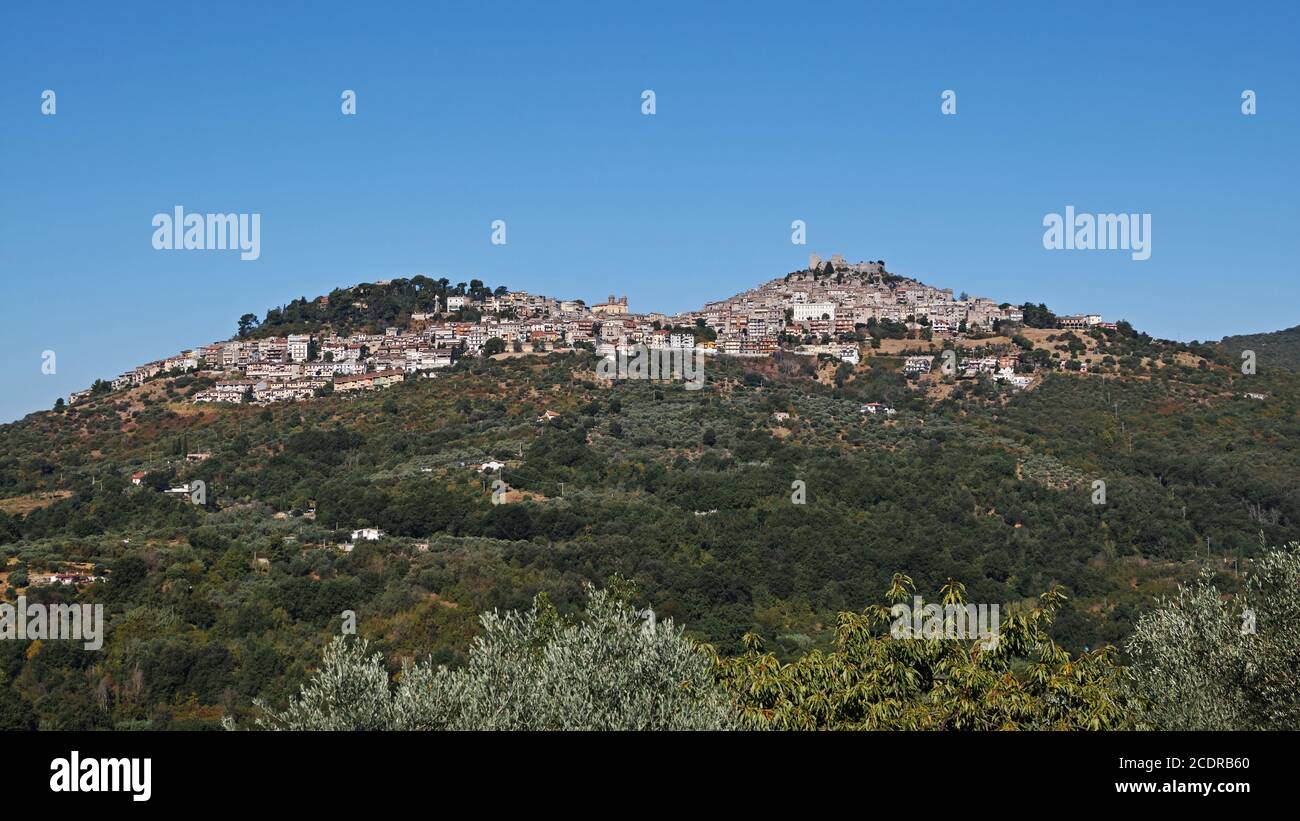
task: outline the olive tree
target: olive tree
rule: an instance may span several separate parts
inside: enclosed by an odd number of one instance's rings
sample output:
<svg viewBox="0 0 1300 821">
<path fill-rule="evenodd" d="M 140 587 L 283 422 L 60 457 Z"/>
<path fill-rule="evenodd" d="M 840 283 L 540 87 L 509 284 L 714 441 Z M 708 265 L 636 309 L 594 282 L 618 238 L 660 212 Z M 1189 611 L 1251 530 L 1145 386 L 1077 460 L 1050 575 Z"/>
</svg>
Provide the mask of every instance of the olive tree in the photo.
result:
<svg viewBox="0 0 1300 821">
<path fill-rule="evenodd" d="M 490 612 L 480 616 L 484 633 L 473 642 L 466 667 L 452 670 L 426 662 L 405 664 L 395 684 L 390 682 L 381 653 L 371 652 L 365 640 L 337 637 L 326 649 L 320 667 L 284 711 L 275 711 L 261 701 L 255 703 L 263 711 L 257 722 L 262 728 L 297 730 L 669 730 L 727 729 L 737 725 L 738 715 L 713 675 L 713 657 L 668 620 L 656 624 L 652 614 L 637 612 L 619 595 L 589 587 L 585 613 L 573 620 L 563 620 L 541 595 L 529 611 Z"/>
<path fill-rule="evenodd" d="M 1243 592 L 1226 600 L 1206 573 L 1139 619 L 1126 647 L 1133 661 L 1129 671 L 1131 689 L 1139 698 L 1143 723 L 1158 729 L 1176 730 L 1300 729 L 1300 542 L 1267 553 L 1248 573 Z"/>
</svg>

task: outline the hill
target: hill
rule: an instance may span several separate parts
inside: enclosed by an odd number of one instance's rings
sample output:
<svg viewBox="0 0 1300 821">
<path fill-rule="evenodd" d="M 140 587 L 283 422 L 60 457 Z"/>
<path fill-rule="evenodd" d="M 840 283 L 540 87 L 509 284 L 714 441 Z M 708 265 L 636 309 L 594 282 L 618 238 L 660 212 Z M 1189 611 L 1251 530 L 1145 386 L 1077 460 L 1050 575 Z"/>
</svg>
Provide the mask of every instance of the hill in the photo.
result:
<svg viewBox="0 0 1300 821">
<path fill-rule="evenodd" d="M 0 678 L 32 704 L 42 727 L 211 727 L 221 714 L 247 710 L 254 695 L 282 702 L 294 692 L 347 611 L 392 664 L 419 656 L 454 665 L 464 662 L 480 611 L 525 607 L 542 591 L 565 613 L 580 607 L 584 583 L 629 578 L 643 601 L 724 652 L 740 652 L 744 633 L 755 632 L 783 659 L 830 645 L 838 611 L 860 611 L 905 571 L 929 600 L 952 578 L 966 582 L 970 601 L 1019 604 L 1060 583 L 1069 597 L 1053 625 L 1054 637 L 1072 651 L 1119 642 L 1154 598 L 1208 566 L 1228 592 L 1261 546 L 1300 539 L 1300 376 L 1270 368 L 1246 377 L 1225 352 L 1155 340 L 1123 326 L 1081 333 L 1026 329 L 1016 335 L 1038 366 L 1032 389 L 1017 392 L 983 375 L 904 374 L 906 348 L 941 354 L 935 339 L 889 339 L 854 363 L 782 352 L 766 358 L 710 357 L 701 391 L 670 381 L 595 379 L 597 356 L 584 350 L 465 357 L 431 378 L 412 378 L 383 391 L 267 405 L 191 403 L 203 383 L 190 375 L 168 375 L 3 427 L 0 453 L 0 597 L 105 604 L 109 626 L 103 653 L 85 653 L 58 642 L 0 641 Z M 204 487 L 202 505 L 168 488 Z M 1072 369 L 1049 367 L 1056 360 L 1089 364 Z M 974 353 L 993 338 L 965 340 Z M 894 413 L 863 413 L 867 402 Z"/>
<path fill-rule="evenodd" d="M 1225 337 L 1215 345 L 1234 361 L 1240 361 L 1242 352 L 1246 350 L 1254 351 L 1258 369 L 1281 368 L 1300 373 L 1300 324 L 1298 326 L 1276 332 Z"/>
</svg>

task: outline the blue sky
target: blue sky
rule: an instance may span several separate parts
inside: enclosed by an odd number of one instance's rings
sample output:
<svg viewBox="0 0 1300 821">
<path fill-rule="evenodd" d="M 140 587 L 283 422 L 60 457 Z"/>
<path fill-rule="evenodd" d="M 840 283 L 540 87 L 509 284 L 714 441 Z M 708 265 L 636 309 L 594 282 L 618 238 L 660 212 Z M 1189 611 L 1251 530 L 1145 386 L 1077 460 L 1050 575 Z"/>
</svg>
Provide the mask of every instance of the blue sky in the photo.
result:
<svg viewBox="0 0 1300 821">
<path fill-rule="evenodd" d="M 232 335 L 237 316 L 360 281 L 421 273 L 593 300 L 626 293 L 634 310 L 683 311 L 804 265 L 809 252 L 886 260 L 890 269 L 928 282 L 1012 302 L 1043 301 L 1059 312 L 1095 311 L 1164 337 L 1192 340 L 1300 324 L 1297 184 L 1300 180 L 1300 3 L 781 3 L 409 3 L 5 3 L 0 10 L 0 269 L 6 310 L 0 328 L 0 422 L 49 406 L 57 397 L 145 361 Z M 192 211 L 261 213 L 261 258 L 242 262 L 236 252 L 155 251 L 151 218 L 179 204 Z M 1042 218 L 1069 205 L 1086 212 L 1151 213 L 1152 258 L 1134 262 L 1126 252 L 1045 251 Z M 507 220 L 508 244 L 490 244 L 492 220 Z M 359 95 L 355 118 L 339 112 L 344 88 Z M 1257 92 L 1258 114 L 1241 114 L 1242 89 Z M 789 242 L 794 219 L 807 222 L 808 245 Z M 957 92 L 957 116 L 939 112 L 944 89 Z M 57 115 L 41 116 L 44 89 L 57 93 Z M 655 116 L 640 114 L 644 88 L 658 95 Z M 40 373 L 44 350 L 56 351 L 57 374 Z"/>
</svg>

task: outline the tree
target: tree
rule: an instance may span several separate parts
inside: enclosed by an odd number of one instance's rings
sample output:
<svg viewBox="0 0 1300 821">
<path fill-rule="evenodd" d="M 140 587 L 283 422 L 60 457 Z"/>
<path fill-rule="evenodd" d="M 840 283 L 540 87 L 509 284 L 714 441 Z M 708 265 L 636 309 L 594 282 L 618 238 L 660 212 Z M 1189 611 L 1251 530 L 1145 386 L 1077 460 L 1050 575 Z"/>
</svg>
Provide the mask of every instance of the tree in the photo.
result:
<svg viewBox="0 0 1300 821">
<path fill-rule="evenodd" d="M 21 731 L 35 731 L 38 726 L 37 717 L 30 703 L 19 693 L 9 686 L 0 683 L 0 732 Z"/>
<path fill-rule="evenodd" d="M 142 478 L 141 483 L 142 486 L 157 492 L 161 492 L 167 490 L 171 485 L 175 479 L 175 471 L 169 468 L 162 470 L 150 471 Z"/>
<path fill-rule="evenodd" d="M 970 729 L 1119 729 L 1130 725 L 1129 713 L 1120 696 L 1121 669 L 1115 662 L 1113 647 L 1073 658 L 1051 640 L 1046 631 L 1065 596 L 1056 589 L 1040 596 L 1038 607 L 1001 618 L 995 641 L 915 636 L 910 629 L 901 638 L 881 633 L 894 619 L 890 608 L 874 604 L 860 614 L 840 613 L 835 649 L 829 653 L 814 651 L 789 664 L 781 664 L 773 655 L 760 653 L 761 641 L 751 633 L 744 637 L 749 652 L 735 658 L 719 659 L 720 677 L 744 710 L 747 721 L 777 729 L 890 729 L 917 730 Z M 912 579 L 897 573 L 887 597 L 899 607 L 913 599 Z M 943 590 L 943 605 L 959 608 L 965 604 L 964 586 L 950 581 Z M 944 612 L 944 628 L 953 616 Z"/>
<path fill-rule="evenodd" d="M 398 684 L 392 687 L 380 653 L 370 653 L 368 642 L 337 637 L 326 649 L 321 666 L 285 711 L 277 712 L 258 699 L 260 728 L 283 730 L 678 730 L 729 729 L 737 726 L 736 711 L 713 677 L 709 653 L 689 639 L 669 620 L 659 623 L 633 609 L 622 596 L 588 586 L 585 612 L 570 622 L 560 617 L 542 594 L 528 611 L 485 612 L 480 619 L 484 632 L 471 646 L 468 665 L 455 671 L 426 662 L 404 664 Z"/>
<path fill-rule="evenodd" d="M 257 327 L 260 323 L 256 315 L 247 312 L 238 319 L 238 336 L 241 338 L 247 337 L 251 331 Z"/>
<path fill-rule="evenodd" d="M 499 337 L 492 337 L 485 342 L 483 349 L 483 354 L 489 356 L 505 352 L 505 343 L 503 339 Z"/>
<path fill-rule="evenodd" d="M 1035 306 L 1031 303 L 1026 303 L 1021 306 L 1023 324 L 1030 327 L 1048 329 L 1055 328 L 1057 324 L 1057 317 L 1042 302 Z"/>
<path fill-rule="evenodd" d="M 1300 543 L 1292 543 L 1268 553 L 1256 563 L 1241 594 L 1226 602 L 1207 573 L 1140 617 L 1126 647 L 1134 660 L 1129 671 L 1132 689 L 1140 701 L 1144 723 L 1161 730 L 1300 730 L 1300 634 L 1295 627 L 1300 608 Z"/>
</svg>

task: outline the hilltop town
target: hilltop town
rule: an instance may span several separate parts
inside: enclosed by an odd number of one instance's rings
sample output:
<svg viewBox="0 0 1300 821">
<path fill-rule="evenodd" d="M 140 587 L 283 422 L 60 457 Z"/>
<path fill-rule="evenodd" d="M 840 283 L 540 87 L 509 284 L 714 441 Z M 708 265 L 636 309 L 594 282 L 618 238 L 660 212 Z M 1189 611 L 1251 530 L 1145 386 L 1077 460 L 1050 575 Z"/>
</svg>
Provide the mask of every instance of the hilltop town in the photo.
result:
<svg viewBox="0 0 1300 821">
<path fill-rule="evenodd" d="M 838 254 L 824 260 L 814 253 L 805 268 L 696 310 L 673 315 L 632 312 L 626 296 L 594 305 L 501 288 L 490 290 L 477 280 L 451 287 L 447 280 L 389 280 L 359 285 L 268 313 L 268 320 L 293 314 L 305 332 L 278 334 L 249 314 L 241 320 L 239 337 L 193 348 L 139 366 L 69 397 L 73 405 L 96 394 L 138 386 L 158 377 L 191 374 L 211 382 L 191 394 L 192 402 L 269 403 L 385 388 L 409 378 L 430 377 L 465 356 L 509 356 L 581 347 L 609 357 L 621 348 L 642 345 L 654 348 L 700 348 L 709 354 L 737 357 L 768 357 L 782 350 L 810 356 L 828 356 L 853 365 L 888 340 L 892 352 L 908 352 L 907 340 L 916 340 L 915 355 L 906 357 L 904 372 L 918 375 L 930 372 L 934 356 L 923 352 L 952 340 L 953 347 L 972 347 L 968 341 L 995 338 L 1003 341 L 953 365 L 962 373 L 983 373 L 1022 389 L 1031 383 L 1020 363 L 1022 350 L 1006 339 L 1021 325 L 1069 330 L 1115 329 L 1096 314 L 1054 317 L 1044 306 L 1015 306 L 936 287 L 886 271 L 884 260 L 850 263 Z M 372 299 L 383 298 L 385 288 L 417 281 L 417 310 L 395 314 L 394 324 L 343 330 L 329 320 L 342 304 L 364 317 Z M 1087 362 L 1075 362 L 1074 370 L 1087 370 Z"/>
<path fill-rule="evenodd" d="M 1072 597 L 1057 640 L 1077 652 L 1122 640 L 1134 630 L 1133 613 L 1201 565 L 1233 585 L 1264 544 L 1290 544 L 1300 532 L 1294 488 L 1300 457 L 1294 447 L 1300 378 L 1274 363 L 1283 340 L 1247 339 L 1245 351 L 1156 340 L 1127 324 L 974 298 L 889 273 L 884 263 L 816 259 L 739 294 L 670 317 L 616 296 L 597 305 L 418 275 L 339 288 L 236 318 L 232 339 L 185 351 L 95 386 L 95 396 L 8 424 L 0 441 L 0 601 L 100 603 L 110 609 L 103 667 L 88 673 L 52 644 L 35 654 L 15 644 L 9 660 L 33 713 L 49 726 L 212 727 L 221 715 L 252 716 L 260 693 L 292 694 L 342 612 L 356 615 L 357 633 L 404 657 L 460 660 L 491 609 L 528 607 L 537 591 L 554 591 L 557 612 L 578 613 L 584 581 L 623 575 L 662 619 L 679 618 L 734 659 L 756 635 L 792 661 L 836 644 L 837 613 L 858 610 L 905 571 L 933 595 L 951 579 L 970 579 L 971 600 L 1017 602 L 1058 584 Z M 704 364 L 704 382 L 601 377 L 607 354 L 645 344 Z M 1253 374 L 1241 353 L 1270 352 Z"/>
</svg>

